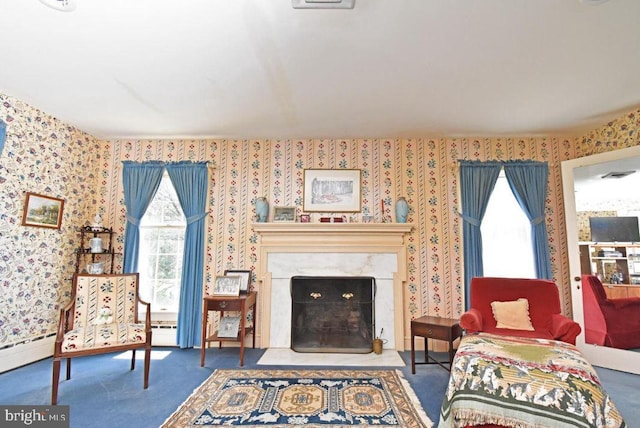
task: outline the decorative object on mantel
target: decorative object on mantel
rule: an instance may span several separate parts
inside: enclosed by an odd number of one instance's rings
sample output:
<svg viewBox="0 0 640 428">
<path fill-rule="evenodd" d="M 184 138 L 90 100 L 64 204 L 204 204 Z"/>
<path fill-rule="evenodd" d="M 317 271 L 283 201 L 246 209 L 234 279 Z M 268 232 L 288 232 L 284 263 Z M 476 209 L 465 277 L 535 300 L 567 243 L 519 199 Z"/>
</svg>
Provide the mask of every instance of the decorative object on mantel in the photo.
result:
<svg viewBox="0 0 640 428">
<path fill-rule="evenodd" d="M 330 216 L 328 217 L 320 217 L 320 222 L 323 223 L 346 223 L 346 216 L 338 217 Z"/>
<path fill-rule="evenodd" d="M 267 221 L 269 210 L 269 203 L 265 197 L 258 197 L 255 201 L 255 207 L 257 219 L 257 222 L 263 223 Z"/>
<path fill-rule="evenodd" d="M 386 213 L 385 205 L 385 201 L 383 198 L 381 201 L 381 222 L 384 223 L 391 223 L 392 221 L 391 215 Z"/>
<path fill-rule="evenodd" d="M 375 219 L 373 215 L 363 215 L 362 218 L 362 223 L 374 223 L 375 221 Z"/>
<path fill-rule="evenodd" d="M 409 206 L 404 196 L 402 196 L 397 199 L 395 206 L 396 218 L 397 223 L 406 223 L 409 210 Z"/>
<path fill-rule="evenodd" d="M 295 222 L 296 218 L 296 206 L 275 206 L 273 213 L 272 221 L 277 222 Z"/>
</svg>

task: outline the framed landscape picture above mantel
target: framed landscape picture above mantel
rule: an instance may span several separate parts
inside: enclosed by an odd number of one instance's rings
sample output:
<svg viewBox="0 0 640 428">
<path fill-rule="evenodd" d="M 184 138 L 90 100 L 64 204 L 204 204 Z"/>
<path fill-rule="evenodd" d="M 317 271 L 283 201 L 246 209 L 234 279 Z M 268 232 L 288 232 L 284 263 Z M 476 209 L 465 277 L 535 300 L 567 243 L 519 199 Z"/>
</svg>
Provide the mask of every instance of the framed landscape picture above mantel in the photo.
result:
<svg viewBox="0 0 640 428">
<path fill-rule="evenodd" d="M 23 226 L 45 227 L 46 228 L 60 229 L 64 204 L 64 200 L 43 195 L 27 192 L 25 200 L 22 222 Z"/>
<path fill-rule="evenodd" d="M 304 169 L 304 179 L 303 212 L 321 212 L 325 213 L 336 212 L 361 212 L 361 170 L 357 169 Z"/>
</svg>

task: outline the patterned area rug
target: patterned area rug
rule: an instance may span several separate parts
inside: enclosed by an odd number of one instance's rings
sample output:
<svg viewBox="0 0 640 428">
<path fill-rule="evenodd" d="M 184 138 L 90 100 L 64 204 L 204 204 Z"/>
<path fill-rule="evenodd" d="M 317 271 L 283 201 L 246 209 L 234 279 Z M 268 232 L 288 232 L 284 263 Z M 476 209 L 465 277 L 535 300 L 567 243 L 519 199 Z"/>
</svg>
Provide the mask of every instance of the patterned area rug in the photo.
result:
<svg viewBox="0 0 640 428">
<path fill-rule="evenodd" d="M 247 427 L 268 426 L 273 428 L 302 426 L 309 427 L 377 426 L 412 428 L 429 428 L 434 426 L 425 413 L 408 383 L 397 370 L 216 370 L 182 405 L 162 426 L 163 428 L 194 427 L 216 425 L 242 426 Z"/>
</svg>

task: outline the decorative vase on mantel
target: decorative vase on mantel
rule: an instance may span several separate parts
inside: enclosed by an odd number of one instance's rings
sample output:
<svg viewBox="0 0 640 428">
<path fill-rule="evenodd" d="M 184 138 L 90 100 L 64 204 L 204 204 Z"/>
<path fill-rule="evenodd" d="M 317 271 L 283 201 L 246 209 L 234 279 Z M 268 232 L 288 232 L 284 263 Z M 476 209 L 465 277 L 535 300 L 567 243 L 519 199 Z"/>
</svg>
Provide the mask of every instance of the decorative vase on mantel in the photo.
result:
<svg viewBox="0 0 640 428">
<path fill-rule="evenodd" d="M 406 223 L 409 210 L 409 205 L 404 197 L 399 197 L 396 202 L 395 207 L 396 221 L 399 223 Z"/>
<path fill-rule="evenodd" d="M 257 219 L 257 222 L 261 223 L 265 223 L 267 221 L 269 209 L 269 203 L 265 197 L 258 197 L 255 201 L 255 207 Z"/>
</svg>

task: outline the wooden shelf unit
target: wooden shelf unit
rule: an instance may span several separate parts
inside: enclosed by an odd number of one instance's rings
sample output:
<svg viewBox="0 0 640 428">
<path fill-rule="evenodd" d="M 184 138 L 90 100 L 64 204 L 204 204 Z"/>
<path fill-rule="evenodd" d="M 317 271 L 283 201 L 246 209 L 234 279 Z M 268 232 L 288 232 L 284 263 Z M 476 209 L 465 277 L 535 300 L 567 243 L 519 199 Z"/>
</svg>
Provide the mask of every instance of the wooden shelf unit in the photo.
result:
<svg viewBox="0 0 640 428">
<path fill-rule="evenodd" d="M 113 246 L 113 240 L 114 232 L 112 228 L 96 228 L 89 226 L 85 226 L 80 229 L 80 246 L 76 251 L 76 260 L 75 273 L 83 272 L 84 266 L 88 259 L 92 263 L 99 261 L 105 261 L 104 272 L 114 274 L 114 259 L 115 255 L 120 254 L 114 251 Z M 90 246 L 86 246 L 90 238 L 99 237 L 103 238 L 103 247 L 106 242 L 107 246 L 99 253 L 92 252 Z M 108 238 L 105 241 L 104 237 Z"/>
<path fill-rule="evenodd" d="M 580 253 L 581 273 L 599 276 L 603 284 L 608 297 L 612 298 L 631 297 L 640 297 L 640 243 L 626 243 L 586 242 L 579 245 Z"/>
</svg>

